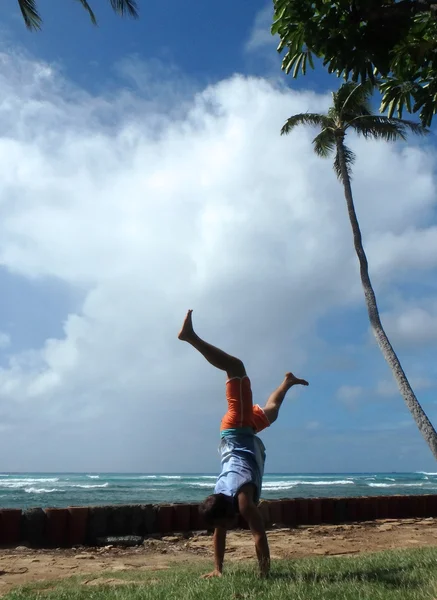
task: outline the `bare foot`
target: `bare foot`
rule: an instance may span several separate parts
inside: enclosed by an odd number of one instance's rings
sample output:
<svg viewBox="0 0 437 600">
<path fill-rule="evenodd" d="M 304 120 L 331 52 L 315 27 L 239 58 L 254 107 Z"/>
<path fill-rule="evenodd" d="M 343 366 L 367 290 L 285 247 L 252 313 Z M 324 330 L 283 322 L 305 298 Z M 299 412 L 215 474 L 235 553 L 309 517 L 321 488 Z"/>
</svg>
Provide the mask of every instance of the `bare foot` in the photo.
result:
<svg viewBox="0 0 437 600">
<path fill-rule="evenodd" d="M 192 323 L 192 310 L 188 310 L 187 314 L 184 321 L 183 325 L 178 335 L 178 339 L 184 341 L 191 339 L 194 335 L 194 331 Z"/>
<path fill-rule="evenodd" d="M 291 373 L 289 372 L 290 373 L 286 373 L 284 383 L 289 387 L 291 387 L 295 385 L 301 385 L 308 386 L 309 384 L 306 380 L 300 379 L 296 377 Z"/>
</svg>

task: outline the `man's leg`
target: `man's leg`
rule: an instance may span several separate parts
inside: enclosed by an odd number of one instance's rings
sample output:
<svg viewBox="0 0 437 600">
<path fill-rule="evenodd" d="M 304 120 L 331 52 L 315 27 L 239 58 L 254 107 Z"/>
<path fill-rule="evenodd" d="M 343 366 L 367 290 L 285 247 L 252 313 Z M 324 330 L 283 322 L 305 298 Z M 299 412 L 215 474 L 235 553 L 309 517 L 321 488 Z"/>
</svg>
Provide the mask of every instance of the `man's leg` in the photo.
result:
<svg viewBox="0 0 437 600">
<path fill-rule="evenodd" d="M 277 419 L 280 407 L 289 389 L 295 385 L 302 385 L 309 386 L 308 382 L 305 380 L 296 378 L 292 373 L 286 373 L 284 380 L 281 384 L 269 397 L 263 410 L 271 425 L 276 419 Z"/>
<path fill-rule="evenodd" d="M 226 372 L 229 379 L 236 377 L 242 377 L 247 376 L 243 362 L 239 359 L 230 355 L 206 342 L 199 337 L 194 331 L 192 323 L 192 310 L 189 310 L 184 321 L 182 328 L 178 335 L 178 338 L 189 343 L 202 354 L 207 361 L 215 367 Z"/>
</svg>

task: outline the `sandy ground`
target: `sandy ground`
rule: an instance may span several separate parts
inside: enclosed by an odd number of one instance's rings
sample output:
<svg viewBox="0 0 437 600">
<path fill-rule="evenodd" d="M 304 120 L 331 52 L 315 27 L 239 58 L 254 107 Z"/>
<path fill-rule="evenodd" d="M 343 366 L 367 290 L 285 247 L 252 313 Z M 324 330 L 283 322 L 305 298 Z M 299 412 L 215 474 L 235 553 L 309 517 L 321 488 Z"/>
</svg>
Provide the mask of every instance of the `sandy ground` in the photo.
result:
<svg viewBox="0 0 437 600">
<path fill-rule="evenodd" d="M 212 558 L 212 538 L 206 535 L 189 536 L 166 536 L 161 539 L 149 539 L 140 547 L 125 549 L 110 546 L 102 548 L 80 548 L 65 550 L 33 550 L 23 547 L 12 550 L 0 550 L 0 597 L 16 586 L 43 580 L 53 580 L 80 574 L 90 575 L 86 583 L 92 585 L 98 582 L 98 574 L 103 571 L 110 572 L 134 570 L 157 570 L 170 568 L 174 564 L 187 564 L 196 561 L 210 562 Z M 388 520 L 356 524 L 300 527 L 296 529 L 279 529 L 270 531 L 269 535 L 272 559 L 293 558 L 318 555 L 323 556 L 345 555 L 399 548 L 414 548 L 428 546 L 437 546 L 437 518 L 424 519 Z M 250 532 L 236 531 L 228 533 L 228 539 L 226 560 L 254 559 L 254 550 Z"/>
</svg>

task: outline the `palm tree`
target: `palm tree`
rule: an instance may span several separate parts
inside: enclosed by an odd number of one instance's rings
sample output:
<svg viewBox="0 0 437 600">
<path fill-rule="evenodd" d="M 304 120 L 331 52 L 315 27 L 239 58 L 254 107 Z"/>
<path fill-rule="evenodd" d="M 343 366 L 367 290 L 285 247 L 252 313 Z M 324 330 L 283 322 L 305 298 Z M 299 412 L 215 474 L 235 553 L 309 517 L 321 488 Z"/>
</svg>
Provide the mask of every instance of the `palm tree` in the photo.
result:
<svg viewBox="0 0 437 600">
<path fill-rule="evenodd" d="M 21 11 L 26 27 L 30 30 L 37 30 L 41 29 L 42 19 L 38 11 L 37 4 L 37 0 L 18 0 L 19 7 Z M 128 15 L 134 18 L 138 18 L 138 9 L 136 0 L 109 0 L 112 8 L 115 12 L 122 16 Z M 87 0 L 77 0 L 89 14 L 92 23 L 96 26 L 97 20 L 91 6 Z"/>
<path fill-rule="evenodd" d="M 408 132 L 423 135 L 429 132 L 422 125 L 410 121 L 372 114 L 370 100 L 373 90 L 371 83 L 359 84 L 350 82 L 342 85 L 337 92 L 333 93 L 333 104 L 326 114 L 303 113 L 295 115 L 288 119 L 281 130 L 281 134 L 289 134 L 297 125 L 309 125 L 318 127 L 322 130 L 313 140 L 314 149 L 317 155 L 326 158 L 335 153 L 334 168 L 338 178 L 343 183 L 349 218 L 352 229 L 355 249 L 359 262 L 361 279 L 370 323 L 378 344 L 384 357 L 391 369 L 400 391 L 419 429 L 429 446 L 437 460 L 437 433 L 422 408 L 414 393 L 397 356 L 386 334 L 382 325 L 374 292 L 369 275 L 368 262 L 363 246 L 360 228 L 355 210 L 351 186 L 351 169 L 355 156 L 344 142 L 347 131 L 351 130 L 367 139 L 380 139 L 386 141 L 405 140 Z"/>
</svg>

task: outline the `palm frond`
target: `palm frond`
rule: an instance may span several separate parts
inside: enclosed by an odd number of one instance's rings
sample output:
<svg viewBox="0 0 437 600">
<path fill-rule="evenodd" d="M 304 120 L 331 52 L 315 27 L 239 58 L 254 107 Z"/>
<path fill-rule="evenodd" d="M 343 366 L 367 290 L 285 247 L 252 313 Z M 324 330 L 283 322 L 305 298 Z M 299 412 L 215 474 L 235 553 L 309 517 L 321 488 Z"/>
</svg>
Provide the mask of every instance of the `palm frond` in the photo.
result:
<svg viewBox="0 0 437 600">
<path fill-rule="evenodd" d="M 288 134 L 297 126 L 300 125 L 323 126 L 326 116 L 315 113 L 301 113 L 293 116 L 288 119 L 283 126 L 281 130 L 281 135 Z"/>
<path fill-rule="evenodd" d="M 343 181 L 346 172 L 350 179 L 352 175 L 352 168 L 355 158 L 354 154 L 343 142 L 348 129 L 352 129 L 358 134 L 366 138 L 380 139 L 387 141 L 405 140 L 409 132 L 424 136 L 430 131 L 419 123 L 380 115 L 375 115 L 371 113 L 370 99 L 376 84 L 369 82 L 361 83 L 348 82 L 340 86 L 339 90 L 333 94 L 334 102 L 326 114 L 310 113 L 300 113 L 291 117 L 286 121 L 281 130 L 281 135 L 288 134 L 299 125 L 307 125 L 321 128 L 320 132 L 313 140 L 314 150 L 318 156 L 325 158 L 331 155 L 336 149 L 334 164 L 334 169 L 339 179 Z M 342 160 L 344 160 L 344 167 L 342 173 Z"/>
<path fill-rule="evenodd" d="M 368 115 L 372 114 L 370 100 L 374 90 L 374 85 L 368 80 L 364 83 L 360 83 L 348 82 L 340 86 L 339 90 L 333 93 L 333 107 L 339 116 L 343 121 L 347 121 L 350 116 L 364 115 Z"/>
<path fill-rule="evenodd" d="M 325 128 L 314 138 L 313 142 L 314 150 L 317 155 L 323 158 L 327 158 L 331 155 L 335 148 L 336 142 L 334 132 L 332 128 Z"/>
<path fill-rule="evenodd" d="M 37 0 L 18 0 L 19 7 L 23 17 L 26 27 L 30 30 L 37 30 L 41 29 L 42 19 L 37 10 Z M 121 16 L 127 15 L 135 18 L 139 17 L 138 3 L 137 0 L 110 0 L 111 7 L 115 12 Z M 96 26 L 97 20 L 95 15 L 88 0 L 77 0 L 88 13 L 92 23 Z"/>
<path fill-rule="evenodd" d="M 123 16 L 127 15 L 133 18 L 139 18 L 138 4 L 136 0 L 110 0 L 111 5 L 114 11 L 120 15 Z"/>
<path fill-rule="evenodd" d="M 93 25 L 97 25 L 97 20 L 93 11 L 87 0 L 77 0 L 83 7 L 88 13 L 90 17 L 90 19 Z"/>
<path fill-rule="evenodd" d="M 361 135 L 367 139 L 370 138 L 379 139 L 390 142 L 401 140 L 406 140 L 409 131 L 418 135 L 425 135 L 430 132 L 419 123 L 376 115 L 370 116 L 362 116 L 357 117 L 348 123 L 348 127 L 350 127 L 359 135 Z"/>
<path fill-rule="evenodd" d="M 343 144 L 343 151 L 345 163 L 346 170 L 348 175 L 351 180 L 352 177 L 352 167 L 355 160 L 355 155 L 348 147 Z M 343 181 L 343 174 L 341 166 L 340 154 L 338 148 L 336 154 L 333 167 L 339 180 Z"/>
<path fill-rule="evenodd" d="M 36 5 L 36 0 L 18 0 L 19 7 L 23 17 L 26 26 L 30 31 L 40 30 L 42 23 L 42 19 L 38 12 Z"/>
<path fill-rule="evenodd" d="M 402 119 L 398 118 L 392 118 L 391 121 L 401 124 L 407 131 L 416 135 L 420 135 L 424 136 L 430 134 L 430 130 L 426 127 L 420 123 L 409 120 Z"/>
</svg>

